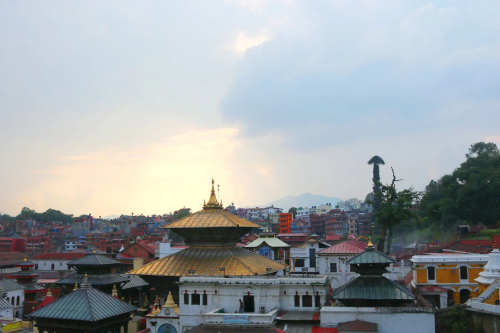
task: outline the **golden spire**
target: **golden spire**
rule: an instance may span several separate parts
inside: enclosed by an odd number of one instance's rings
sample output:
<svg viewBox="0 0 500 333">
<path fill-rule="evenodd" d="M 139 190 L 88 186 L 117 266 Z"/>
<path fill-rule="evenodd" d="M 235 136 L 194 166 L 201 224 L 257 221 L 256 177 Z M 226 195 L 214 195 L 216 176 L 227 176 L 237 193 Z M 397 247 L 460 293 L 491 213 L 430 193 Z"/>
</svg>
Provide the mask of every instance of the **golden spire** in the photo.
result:
<svg viewBox="0 0 500 333">
<path fill-rule="evenodd" d="M 114 284 L 113 287 L 112 292 L 112 296 L 118 298 L 117 287 L 116 289 L 116 284 Z"/>
<path fill-rule="evenodd" d="M 53 296 L 50 290 L 50 289 L 49 287 L 47 294 L 46 292 L 46 297 L 52 297 Z"/>
<path fill-rule="evenodd" d="M 73 290 L 73 291 L 77 291 L 78 289 L 78 285 L 76 282 Z"/>
<path fill-rule="evenodd" d="M 97 253 L 95 248 L 94 246 L 93 252 L 94 254 Z"/>
<path fill-rule="evenodd" d="M 218 202 L 216 196 L 214 188 L 214 181 L 212 177 L 212 185 L 210 197 L 208 203 L 204 204 L 204 209 L 207 208 L 221 208 L 221 206 Z"/>
<path fill-rule="evenodd" d="M 24 261 L 27 261 L 27 256 L 25 255 Z"/>
<path fill-rule="evenodd" d="M 171 293 L 170 290 L 166 301 L 164 305 L 164 308 L 168 307 L 173 309 L 176 314 L 179 314 L 179 308 L 177 304 L 175 304 Z"/>
<path fill-rule="evenodd" d="M 495 240 L 494 242 L 493 249 L 498 249 L 498 246 Z"/>
<path fill-rule="evenodd" d="M 367 247 L 373 247 L 373 244 L 371 240 L 371 236 L 370 238 L 369 236 L 368 241 Z"/>
</svg>

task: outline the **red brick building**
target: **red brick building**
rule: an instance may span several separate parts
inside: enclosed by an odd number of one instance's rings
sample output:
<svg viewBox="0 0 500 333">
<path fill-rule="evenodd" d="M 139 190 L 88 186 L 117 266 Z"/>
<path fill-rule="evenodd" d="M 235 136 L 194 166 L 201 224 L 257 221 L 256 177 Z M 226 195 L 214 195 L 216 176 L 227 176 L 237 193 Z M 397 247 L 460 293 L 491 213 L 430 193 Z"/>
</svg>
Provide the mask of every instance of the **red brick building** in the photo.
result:
<svg viewBox="0 0 500 333">
<path fill-rule="evenodd" d="M 280 212 L 279 217 L 280 234 L 284 234 L 291 233 L 291 224 L 293 220 L 293 214 L 291 213 L 281 213 Z"/>
<path fill-rule="evenodd" d="M 123 253 L 131 256 L 132 257 L 139 258 L 143 258 L 144 262 L 144 264 L 147 264 L 155 260 L 155 249 L 154 245 L 146 243 L 147 242 L 137 242 L 132 244 L 123 251 L 121 252 Z"/>
<path fill-rule="evenodd" d="M 0 252 L 13 252 L 17 251 L 23 253 L 26 251 L 26 239 L 22 238 L 0 238 Z"/>
</svg>

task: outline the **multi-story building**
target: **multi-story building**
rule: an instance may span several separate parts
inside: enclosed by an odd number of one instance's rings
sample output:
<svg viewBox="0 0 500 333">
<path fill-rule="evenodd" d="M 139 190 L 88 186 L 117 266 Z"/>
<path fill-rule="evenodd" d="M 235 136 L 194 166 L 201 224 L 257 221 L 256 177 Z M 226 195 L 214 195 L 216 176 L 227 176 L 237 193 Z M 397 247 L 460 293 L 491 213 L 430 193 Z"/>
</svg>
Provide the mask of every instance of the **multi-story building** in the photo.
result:
<svg viewBox="0 0 500 333">
<path fill-rule="evenodd" d="M 261 208 L 257 207 L 253 208 L 245 208 L 246 216 L 247 219 L 252 221 L 259 220 L 269 220 L 271 214 L 281 213 L 283 209 L 270 206 L 272 207 L 267 207 Z"/>
<path fill-rule="evenodd" d="M 347 224 L 348 230 L 347 234 L 357 236 L 358 233 L 356 219 L 353 217 L 349 217 L 347 220 Z"/>
<path fill-rule="evenodd" d="M 26 252 L 26 239 L 24 238 L 0 238 L 0 252 L 13 252 L 17 251 L 22 253 Z"/>
<path fill-rule="evenodd" d="M 472 297 L 477 297 L 479 288 L 478 282 L 475 280 L 483 270 L 483 266 L 488 262 L 488 255 L 480 254 L 470 254 L 432 253 L 425 255 L 416 255 L 411 258 L 413 265 L 413 275 L 412 286 L 418 289 L 419 293 L 425 298 L 433 304 L 442 308 L 447 307 L 448 303 L 463 304 Z"/>
<path fill-rule="evenodd" d="M 50 270 L 66 271 L 73 269 L 70 267 L 68 267 L 68 262 L 85 257 L 84 253 L 41 253 L 35 255 L 32 259 L 34 266 L 34 270 L 43 270 L 41 271 Z"/>
<path fill-rule="evenodd" d="M 310 220 L 311 232 L 320 235 L 325 235 L 325 231 L 326 215 L 309 214 L 311 215 L 309 216 Z"/>
<path fill-rule="evenodd" d="M 372 214 L 370 213 L 361 213 L 357 215 L 357 223 L 358 235 L 371 235 L 372 233 L 371 222 Z"/>
<path fill-rule="evenodd" d="M 26 252 L 29 253 L 40 253 L 55 252 L 56 249 L 55 249 L 51 247 L 51 240 L 49 237 L 45 236 L 35 236 L 31 237 L 27 237 Z"/>
<path fill-rule="evenodd" d="M 312 206 L 310 209 L 310 214 L 320 215 L 320 216 L 328 214 L 332 209 L 332 204 L 330 203 L 326 203 L 326 204 L 318 206 Z"/>
<path fill-rule="evenodd" d="M 320 242 L 312 238 L 303 243 L 295 246 L 290 249 L 290 254 L 293 268 L 292 273 L 297 273 L 301 274 L 305 272 L 314 274 L 318 274 L 319 270 L 318 259 L 317 251 L 318 252 L 329 247 L 329 245 L 325 243 Z"/>
<path fill-rule="evenodd" d="M 296 218 L 298 221 L 302 221 L 309 222 L 309 218 L 310 212 L 308 208 L 299 207 L 297 210 L 296 217 Z"/>
<path fill-rule="evenodd" d="M 280 234 L 286 234 L 291 233 L 291 224 L 293 220 L 293 214 L 291 213 L 279 213 L 279 218 Z"/>
</svg>

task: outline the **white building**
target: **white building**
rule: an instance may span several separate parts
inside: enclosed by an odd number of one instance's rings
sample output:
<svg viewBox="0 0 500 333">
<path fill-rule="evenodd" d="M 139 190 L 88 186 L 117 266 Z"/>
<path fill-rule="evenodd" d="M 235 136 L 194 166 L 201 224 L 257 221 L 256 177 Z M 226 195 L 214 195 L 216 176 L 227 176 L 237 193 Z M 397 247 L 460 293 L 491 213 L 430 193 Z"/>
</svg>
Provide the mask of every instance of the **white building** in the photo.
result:
<svg viewBox="0 0 500 333">
<path fill-rule="evenodd" d="M 320 215 L 325 215 L 332 210 L 332 204 L 330 203 L 326 203 L 326 204 L 318 206 L 312 206 L 309 211 L 311 215 L 312 214 Z"/>
<path fill-rule="evenodd" d="M 325 249 L 318 252 L 319 270 L 319 274 L 328 276 L 332 290 L 348 282 L 358 276 L 358 274 L 352 271 L 350 266 L 347 261 L 365 250 L 366 246 L 366 243 L 356 240 L 348 240 Z"/>
<path fill-rule="evenodd" d="M 268 276 L 256 276 L 254 277 L 234 277 L 230 278 L 214 277 L 181 277 L 179 285 L 179 325 L 178 332 L 183 332 L 200 324 L 235 325 L 250 325 L 255 326 L 264 325 L 272 325 L 276 318 L 279 310 L 290 311 L 304 311 L 314 313 L 327 302 L 328 294 L 328 282 L 326 277 L 318 276 L 303 278 Z M 166 323 L 175 326 L 175 318 L 162 316 L 155 316 L 156 326 L 160 326 Z M 148 317 L 147 327 L 151 329 L 151 321 Z M 243 308 L 240 314 L 240 300 Z"/>
<path fill-rule="evenodd" d="M 305 208 L 300 207 L 297 209 L 296 218 L 298 221 L 302 221 L 309 222 L 310 219 L 309 214 L 310 216 L 310 211 L 307 207 Z"/>
<path fill-rule="evenodd" d="M 80 244 L 79 242 L 73 241 L 66 241 L 65 244 L 65 251 L 69 251 L 77 249 L 78 244 Z"/>
<path fill-rule="evenodd" d="M 155 257 L 160 259 L 165 257 L 183 250 L 189 248 L 189 246 L 171 246 L 171 242 L 163 242 L 158 244 L 160 246 L 155 246 Z M 158 252 L 157 254 L 156 252 L 157 250 Z"/>
<path fill-rule="evenodd" d="M 246 218 L 249 220 L 269 220 L 271 216 L 271 214 L 278 214 L 282 212 L 282 208 L 278 208 L 271 206 L 272 207 L 267 207 L 261 208 L 257 207 L 253 208 L 246 208 L 244 209 L 246 213 Z"/>
<path fill-rule="evenodd" d="M 84 253 L 42 253 L 34 256 L 31 261 L 34 263 L 34 270 L 49 271 L 54 271 L 52 270 L 61 271 L 74 270 L 74 268 L 67 267 L 69 262 L 84 257 Z"/>
<path fill-rule="evenodd" d="M 5 308 L 5 304 L 0 304 L 0 316 L 22 318 L 23 316 L 24 290 L 22 286 L 13 279 L 4 279 L 0 281 L 0 291 L 3 296 L 3 300 L 7 301 L 11 306 L 10 310 Z M 3 315 L 2 312 L 4 312 L 7 311 L 11 315 Z"/>
<path fill-rule="evenodd" d="M 314 273 L 316 274 L 320 272 L 318 262 L 318 257 L 317 252 L 318 252 L 329 247 L 329 245 L 325 243 L 320 242 L 314 239 L 310 239 L 303 243 L 290 249 L 290 254 L 292 259 L 293 267 L 292 272 L 297 273 L 302 273 L 306 271 L 309 273 Z"/>
</svg>

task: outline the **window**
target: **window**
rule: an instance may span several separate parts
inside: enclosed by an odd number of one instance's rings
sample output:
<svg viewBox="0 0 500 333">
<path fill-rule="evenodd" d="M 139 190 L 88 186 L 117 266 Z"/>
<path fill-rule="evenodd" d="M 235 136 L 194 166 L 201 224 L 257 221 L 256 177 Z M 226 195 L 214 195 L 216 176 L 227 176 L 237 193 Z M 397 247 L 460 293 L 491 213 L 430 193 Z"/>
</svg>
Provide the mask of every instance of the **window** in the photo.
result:
<svg viewBox="0 0 500 333">
<path fill-rule="evenodd" d="M 350 270 L 350 272 L 356 272 L 357 266 L 356 264 L 351 264 L 349 268 Z"/>
<path fill-rule="evenodd" d="M 428 267 L 427 270 L 427 278 L 428 280 L 432 280 L 432 281 L 436 280 L 435 273 L 435 267 Z"/>
<path fill-rule="evenodd" d="M 200 294 L 192 294 L 191 297 L 191 304 L 194 305 L 200 305 Z"/>
<path fill-rule="evenodd" d="M 309 254 L 310 266 L 308 267 L 316 267 L 316 250 L 314 248 L 310 248 L 312 249 L 309 249 Z"/>
<path fill-rule="evenodd" d="M 203 294 L 203 300 L 202 298 L 203 304 L 204 305 L 208 305 L 208 299 L 207 294 Z"/>
<path fill-rule="evenodd" d="M 294 298 L 294 306 L 296 307 L 300 307 L 300 297 L 299 295 L 295 295 Z"/>
<path fill-rule="evenodd" d="M 17 296 L 17 303 L 16 301 L 18 307 L 20 304 L 20 296 Z"/>
<path fill-rule="evenodd" d="M 463 280 L 468 280 L 468 268 L 465 266 L 461 266 L 460 269 L 460 279 Z"/>
<path fill-rule="evenodd" d="M 337 272 L 337 264 L 335 263 L 330 263 L 330 272 Z"/>
<path fill-rule="evenodd" d="M 185 293 L 184 296 L 184 304 L 189 304 L 189 295 Z"/>
<path fill-rule="evenodd" d="M 11 299 L 11 303 L 14 307 L 15 303 L 15 297 L 12 297 Z"/>
<path fill-rule="evenodd" d="M 320 295 L 315 295 L 315 307 L 317 307 L 317 308 L 321 306 L 321 299 Z"/>
<path fill-rule="evenodd" d="M 312 295 L 303 295 L 302 298 L 302 306 L 305 307 L 312 307 Z"/>
<path fill-rule="evenodd" d="M 305 259 L 296 259 L 295 262 L 295 267 L 305 267 Z"/>
</svg>

